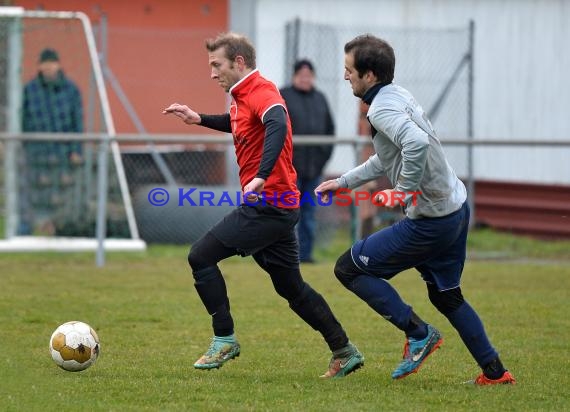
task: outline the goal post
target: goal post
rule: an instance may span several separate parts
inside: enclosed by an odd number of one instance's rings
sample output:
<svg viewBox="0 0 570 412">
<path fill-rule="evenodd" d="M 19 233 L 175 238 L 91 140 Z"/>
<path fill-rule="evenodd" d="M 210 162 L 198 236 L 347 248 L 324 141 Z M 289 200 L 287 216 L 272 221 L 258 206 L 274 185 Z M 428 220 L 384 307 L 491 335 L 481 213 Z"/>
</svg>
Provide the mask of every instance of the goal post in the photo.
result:
<svg viewBox="0 0 570 412">
<path fill-rule="evenodd" d="M 87 244 L 96 245 L 98 266 L 104 264 L 104 250 L 124 243 L 126 250 L 140 250 L 145 248 L 144 242 L 140 239 L 118 143 L 113 138 L 116 133 L 93 32 L 89 18 L 83 12 L 30 11 L 17 7 L 0 7 L 0 51 L 0 87 L 5 97 L 0 103 L 6 108 L 0 116 L 0 132 L 18 138 L 0 139 L 3 148 L 4 212 L 4 240 L 0 240 L 0 251 L 13 249 L 14 243 L 40 245 L 44 242 L 47 250 L 74 250 L 79 239 L 92 239 Z M 81 93 L 85 136 L 99 134 L 106 136 L 97 141 L 82 138 L 80 134 L 60 134 L 57 139 L 47 141 L 40 133 L 22 133 L 22 96 L 24 84 L 37 75 L 38 56 L 43 49 L 48 47 L 58 51 L 64 75 L 77 85 Z M 81 161 L 71 166 L 63 166 L 47 150 L 31 160 L 25 148 L 36 144 L 36 148 L 65 151 L 62 141 L 72 141 L 82 148 Z M 39 216 L 49 221 L 51 232 L 48 237 L 34 229 L 27 233 L 21 232 L 24 204 L 32 210 L 34 217 Z M 34 175 L 29 187 L 22 183 L 23 176 Z M 109 243 L 109 238 L 119 238 Z"/>
</svg>

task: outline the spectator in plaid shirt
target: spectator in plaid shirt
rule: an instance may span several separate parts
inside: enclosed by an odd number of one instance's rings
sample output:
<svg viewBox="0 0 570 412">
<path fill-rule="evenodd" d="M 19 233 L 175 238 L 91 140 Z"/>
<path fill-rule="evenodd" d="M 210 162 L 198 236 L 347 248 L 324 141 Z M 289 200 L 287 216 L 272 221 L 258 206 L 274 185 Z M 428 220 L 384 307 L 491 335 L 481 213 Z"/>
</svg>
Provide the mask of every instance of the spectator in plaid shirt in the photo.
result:
<svg viewBox="0 0 570 412">
<path fill-rule="evenodd" d="M 23 169 L 20 193 L 20 220 L 19 235 L 31 234 L 38 220 L 41 224 L 43 234 L 54 234 L 55 230 L 53 218 L 65 203 L 66 190 L 73 184 L 73 169 L 82 162 L 82 154 L 81 145 L 78 141 L 70 142 L 29 141 L 24 143 L 24 159 L 25 165 Z M 39 55 L 38 75 L 24 86 L 22 114 L 22 132 L 71 133 L 83 133 L 83 111 L 81 95 L 78 87 L 63 73 L 57 52 L 46 47 Z"/>
</svg>

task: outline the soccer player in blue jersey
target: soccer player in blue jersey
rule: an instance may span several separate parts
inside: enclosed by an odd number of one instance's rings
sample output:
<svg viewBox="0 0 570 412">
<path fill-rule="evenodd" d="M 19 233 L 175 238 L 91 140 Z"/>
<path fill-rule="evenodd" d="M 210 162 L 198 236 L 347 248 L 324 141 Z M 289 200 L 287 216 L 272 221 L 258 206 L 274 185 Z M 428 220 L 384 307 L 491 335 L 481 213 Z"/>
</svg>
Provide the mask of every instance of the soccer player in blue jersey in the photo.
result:
<svg viewBox="0 0 570 412">
<path fill-rule="evenodd" d="M 417 268 L 426 284 L 430 301 L 451 323 L 483 372 L 472 382 L 479 385 L 514 384 L 516 379 L 504 368 L 498 354 L 489 341 L 480 318 L 462 295 L 460 281 L 466 255 L 466 243 L 470 213 L 464 184 L 460 181 L 446 159 L 439 140 L 425 113 L 408 91 L 393 83 L 395 60 L 394 51 L 388 43 L 371 35 L 361 35 L 345 44 L 345 79 L 350 82 L 354 95 L 361 98 L 369 107 L 367 117 L 372 127 L 372 137 L 375 153 L 366 162 L 347 172 L 337 179 L 321 183 L 314 191 L 326 202 L 333 193 L 341 188 L 353 189 L 380 176 L 387 176 L 394 188 L 377 193 L 374 197 L 381 203 L 402 197 L 406 218 L 357 242 L 337 260 L 334 272 L 343 285 L 363 300 L 375 311 L 405 333 L 406 339 L 403 358 L 392 374 L 393 379 L 399 379 L 417 371 L 428 356 L 443 343 L 442 336 L 435 327 L 425 322 L 401 298 L 388 281 L 397 274 L 407 269 Z"/>
</svg>

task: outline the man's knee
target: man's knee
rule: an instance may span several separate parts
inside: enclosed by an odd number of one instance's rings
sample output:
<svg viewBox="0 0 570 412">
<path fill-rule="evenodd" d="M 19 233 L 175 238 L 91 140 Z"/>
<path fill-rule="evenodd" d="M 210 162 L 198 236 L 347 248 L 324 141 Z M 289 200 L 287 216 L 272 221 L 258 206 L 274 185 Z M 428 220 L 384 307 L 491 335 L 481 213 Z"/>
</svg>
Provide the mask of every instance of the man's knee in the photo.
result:
<svg viewBox="0 0 570 412">
<path fill-rule="evenodd" d="M 222 276 L 220 270 L 217 266 L 210 266 L 197 270 L 193 270 L 192 272 L 196 285 L 205 284 L 214 280 Z"/>
<path fill-rule="evenodd" d="M 298 298 L 303 292 L 305 282 L 302 278 L 299 268 L 297 267 L 288 268 L 269 264 L 264 267 L 260 264 L 261 267 L 269 273 L 272 282 L 275 290 L 278 294 L 280 296 L 288 301 Z"/>
<path fill-rule="evenodd" d="M 215 257 L 215 253 L 221 244 L 211 233 L 207 233 L 204 237 L 200 238 L 196 243 L 192 245 L 191 249 L 188 255 L 188 263 L 193 271 L 198 271 L 208 267 L 217 265 L 218 261 Z"/>
<path fill-rule="evenodd" d="M 432 284 L 428 284 L 428 295 L 431 302 L 443 315 L 447 315 L 455 311 L 463 304 L 464 300 L 460 287 L 448 290 L 442 291 L 438 291 L 436 286 Z"/>
<path fill-rule="evenodd" d="M 356 276 L 362 274 L 362 272 L 353 262 L 351 254 L 351 250 L 350 249 L 338 258 L 334 268 L 334 273 L 337 278 L 345 287 L 350 288 L 350 286 Z"/>
<path fill-rule="evenodd" d="M 195 246 L 192 246 L 188 255 L 188 262 L 193 271 L 196 271 L 209 266 L 207 262 L 205 260 L 203 254 L 199 252 L 199 247 L 198 249 L 195 244 Z"/>
</svg>

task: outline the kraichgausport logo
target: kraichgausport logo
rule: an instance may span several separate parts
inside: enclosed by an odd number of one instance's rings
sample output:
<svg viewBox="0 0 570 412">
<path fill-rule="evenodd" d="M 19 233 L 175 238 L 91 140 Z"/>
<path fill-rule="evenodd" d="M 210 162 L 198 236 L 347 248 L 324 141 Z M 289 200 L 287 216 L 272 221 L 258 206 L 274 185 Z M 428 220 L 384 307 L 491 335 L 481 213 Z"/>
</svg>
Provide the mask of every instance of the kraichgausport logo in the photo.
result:
<svg viewBox="0 0 570 412">
<path fill-rule="evenodd" d="M 244 193 L 240 191 L 225 191 L 217 192 L 195 188 L 176 188 L 176 195 L 161 187 L 150 189 L 147 197 L 149 204 L 159 207 L 176 202 L 176 206 L 204 207 L 237 206 L 244 204 L 251 205 L 278 204 L 290 207 L 299 207 L 305 204 L 310 204 L 314 206 L 329 206 L 334 205 L 342 207 L 353 205 L 357 206 L 365 202 L 371 202 L 377 206 L 384 206 L 388 205 L 403 206 L 407 204 L 417 205 L 417 197 L 422 193 L 418 191 L 407 192 L 395 191 L 385 192 L 353 191 L 349 189 L 338 189 L 333 196 L 328 196 L 326 203 L 321 194 L 317 195 L 309 192 L 302 192 L 297 202 L 296 192 L 263 192 L 259 193 L 253 192 Z"/>
</svg>

